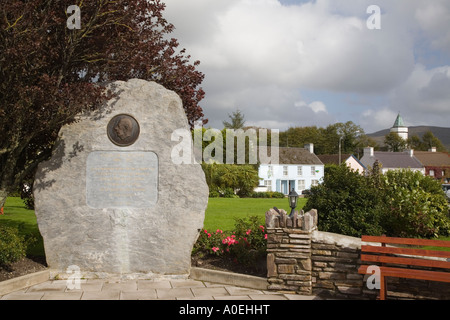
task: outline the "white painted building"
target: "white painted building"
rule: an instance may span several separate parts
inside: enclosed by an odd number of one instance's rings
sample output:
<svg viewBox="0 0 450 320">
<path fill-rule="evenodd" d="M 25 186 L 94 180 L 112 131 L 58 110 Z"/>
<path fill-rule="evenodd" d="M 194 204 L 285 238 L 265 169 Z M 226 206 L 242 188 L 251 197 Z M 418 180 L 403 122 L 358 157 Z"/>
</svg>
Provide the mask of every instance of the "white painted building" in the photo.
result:
<svg viewBox="0 0 450 320">
<path fill-rule="evenodd" d="M 313 145 L 309 144 L 303 148 L 279 148 L 279 164 L 261 164 L 259 168 L 260 185 L 256 191 L 277 191 L 287 195 L 293 188 L 299 195 L 304 190 L 308 189 L 323 182 L 324 172 L 324 165 L 314 153 Z"/>
</svg>

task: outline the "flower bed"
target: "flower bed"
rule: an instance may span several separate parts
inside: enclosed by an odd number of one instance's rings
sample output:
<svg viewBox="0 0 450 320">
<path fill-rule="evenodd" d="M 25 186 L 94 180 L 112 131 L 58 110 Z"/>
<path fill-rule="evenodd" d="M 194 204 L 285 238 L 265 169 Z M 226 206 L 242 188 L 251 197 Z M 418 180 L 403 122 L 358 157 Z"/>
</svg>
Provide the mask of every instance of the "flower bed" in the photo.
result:
<svg viewBox="0 0 450 320">
<path fill-rule="evenodd" d="M 225 231 L 218 229 L 215 231 L 202 230 L 196 243 L 193 250 L 193 255 L 196 260 L 211 261 L 217 261 L 224 266 L 229 266 L 231 261 L 236 265 L 236 269 L 247 270 L 251 274 L 263 274 L 266 267 L 266 243 L 267 235 L 265 232 L 264 224 L 256 216 L 252 216 L 246 219 L 236 219 L 235 226 L 233 231 Z"/>
</svg>

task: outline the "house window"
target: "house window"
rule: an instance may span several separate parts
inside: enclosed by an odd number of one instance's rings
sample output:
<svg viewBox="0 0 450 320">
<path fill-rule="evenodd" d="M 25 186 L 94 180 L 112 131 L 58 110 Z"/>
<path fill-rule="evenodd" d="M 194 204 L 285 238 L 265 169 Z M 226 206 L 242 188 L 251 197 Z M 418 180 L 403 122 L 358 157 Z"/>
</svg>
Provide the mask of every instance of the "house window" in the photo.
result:
<svg viewBox="0 0 450 320">
<path fill-rule="evenodd" d="M 298 180 L 298 190 L 304 190 L 305 188 L 305 180 Z"/>
<path fill-rule="evenodd" d="M 430 169 L 429 172 L 429 176 L 434 177 L 435 175 L 435 171 L 432 169 Z"/>
<path fill-rule="evenodd" d="M 297 166 L 297 174 L 298 176 L 302 176 L 302 166 Z"/>
<path fill-rule="evenodd" d="M 315 176 L 316 173 L 315 166 L 311 166 L 311 176 Z"/>
<path fill-rule="evenodd" d="M 268 166 L 268 176 L 269 178 L 273 175 L 273 171 L 272 166 Z"/>
<path fill-rule="evenodd" d="M 268 191 L 272 191 L 272 180 L 264 180 L 264 185 L 266 186 L 267 190 Z"/>
<path fill-rule="evenodd" d="M 319 182 L 318 184 L 318 180 L 314 179 L 312 180 L 311 181 L 311 186 L 318 186 Z"/>
<path fill-rule="evenodd" d="M 284 176 L 288 176 L 288 166 L 283 166 L 283 174 Z"/>
</svg>

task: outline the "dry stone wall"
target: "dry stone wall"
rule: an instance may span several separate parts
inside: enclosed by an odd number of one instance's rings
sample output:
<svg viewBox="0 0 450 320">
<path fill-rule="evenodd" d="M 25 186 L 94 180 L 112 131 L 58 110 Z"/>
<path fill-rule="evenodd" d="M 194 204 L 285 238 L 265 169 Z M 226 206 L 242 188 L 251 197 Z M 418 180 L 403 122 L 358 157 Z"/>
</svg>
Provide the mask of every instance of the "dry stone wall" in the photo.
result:
<svg viewBox="0 0 450 320">
<path fill-rule="evenodd" d="M 268 290 L 285 291 L 308 295 L 312 294 L 330 296 L 339 299 L 376 299 L 380 291 L 367 288 L 367 276 L 357 274 L 361 263 L 360 257 L 362 240 L 358 238 L 331 233 L 318 231 L 317 226 L 318 215 L 316 210 L 297 213 L 289 217 L 284 210 L 272 209 L 266 212 L 267 248 Z M 450 299 L 450 283 L 410 279 L 388 278 L 388 298 L 393 299 Z"/>
</svg>

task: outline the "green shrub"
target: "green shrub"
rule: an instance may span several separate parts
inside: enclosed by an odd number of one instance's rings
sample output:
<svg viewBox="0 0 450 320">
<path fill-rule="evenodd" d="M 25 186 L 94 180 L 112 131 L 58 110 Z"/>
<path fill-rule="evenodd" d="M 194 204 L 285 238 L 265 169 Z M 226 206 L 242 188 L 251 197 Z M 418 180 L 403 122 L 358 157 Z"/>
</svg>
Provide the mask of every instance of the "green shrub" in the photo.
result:
<svg viewBox="0 0 450 320">
<path fill-rule="evenodd" d="M 382 177 L 382 194 L 381 203 L 383 206 L 383 215 L 382 224 L 385 230 L 386 234 L 404 237 L 434 237 L 440 235 L 448 235 L 450 228 L 450 221 L 447 215 L 448 209 L 447 203 L 445 195 L 438 182 L 429 177 L 423 175 L 419 172 L 414 172 L 410 170 L 403 170 L 399 171 L 388 171 Z"/>
<path fill-rule="evenodd" d="M 380 225 L 380 214 L 377 197 L 373 187 L 367 183 L 367 179 L 356 172 L 349 170 L 347 166 L 342 166 L 330 165 L 325 167 L 324 182 L 317 186 L 312 188 L 306 204 L 303 210 L 307 211 L 313 208 L 317 209 L 319 214 L 318 225 L 319 230 L 359 237 L 363 234 L 370 235 L 380 235 L 383 231 Z"/>
<path fill-rule="evenodd" d="M 217 191 L 213 191 L 215 190 L 209 192 L 209 197 L 213 198 L 217 198 L 220 197 L 220 193 Z"/>
<path fill-rule="evenodd" d="M 252 198 L 284 198 L 285 196 L 283 193 L 279 192 L 268 191 L 266 192 L 255 192 L 252 194 Z"/>
<path fill-rule="evenodd" d="M 450 231 L 450 220 L 447 215 L 448 209 L 445 196 L 438 182 L 417 172 L 409 170 L 391 170 L 382 175 L 376 166 L 367 176 L 363 176 L 351 170 L 344 165 L 340 166 L 325 166 L 324 184 L 311 188 L 311 193 L 304 208 L 305 211 L 315 208 L 319 213 L 318 225 L 319 230 L 359 237 L 363 234 L 370 235 L 377 235 L 384 234 L 395 237 L 435 237 L 439 235 L 448 235 Z"/>
<path fill-rule="evenodd" d="M 19 234 L 18 228 L 9 227 L 0 225 L 0 265 L 7 265 L 17 261 L 25 257 L 26 253 L 27 246 L 27 242 L 23 236 Z"/>
</svg>

